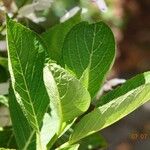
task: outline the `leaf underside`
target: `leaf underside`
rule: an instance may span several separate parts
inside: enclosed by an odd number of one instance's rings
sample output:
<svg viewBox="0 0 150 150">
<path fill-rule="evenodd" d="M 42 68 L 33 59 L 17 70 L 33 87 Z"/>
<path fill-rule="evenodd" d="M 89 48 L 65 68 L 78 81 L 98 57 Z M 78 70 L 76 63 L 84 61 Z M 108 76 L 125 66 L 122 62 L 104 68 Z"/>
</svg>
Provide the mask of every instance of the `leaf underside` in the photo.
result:
<svg viewBox="0 0 150 150">
<path fill-rule="evenodd" d="M 47 64 L 47 65 L 44 69 L 44 80 L 46 88 L 50 98 L 51 98 L 51 108 L 55 116 L 58 121 L 59 127 L 64 122 L 72 121 L 73 120 L 78 116 L 82 114 L 87 110 L 90 104 L 90 96 L 88 92 L 87 91 L 77 79 L 66 71 L 66 70 L 57 65 L 53 63 L 49 64 Z"/>
</svg>

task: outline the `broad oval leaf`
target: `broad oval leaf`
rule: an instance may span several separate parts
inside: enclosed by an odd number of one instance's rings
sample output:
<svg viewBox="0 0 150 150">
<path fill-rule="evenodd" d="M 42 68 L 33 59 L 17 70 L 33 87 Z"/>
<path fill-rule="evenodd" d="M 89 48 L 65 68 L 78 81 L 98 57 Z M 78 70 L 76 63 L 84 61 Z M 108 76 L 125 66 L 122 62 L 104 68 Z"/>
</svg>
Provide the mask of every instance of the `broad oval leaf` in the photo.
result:
<svg viewBox="0 0 150 150">
<path fill-rule="evenodd" d="M 42 36 L 45 41 L 47 45 L 48 49 L 47 54 L 48 52 L 49 57 L 53 60 L 57 61 L 58 64 L 63 65 L 62 54 L 63 43 L 65 38 L 65 37 L 72 27 L 81 21 L 80 10 L 76 15 L 71 18 L 63 23 L 61 23 L 49 29 L 45 32 L 42 35 Z"/>
<path fill-rule="evenodd" d="M 70 139 L 70 143 L 74 143 L 81 139 L 106 127 L 112 124 L 130 113 L 143 104 L 149 100 L 150 100 L 150 72 L 145 73 L 140 75 L 137 75 L 135 78 L 131 79 L 126 83 L 120 87 L 115 90 L 112 91 L 104 96 L 103 101 L 106 102 L 108 98 L 108 102 L 101 106 L 97 108 L 96 108 L 91 112 L 84 116 L 76 126 L 75 125 L 74 131 Z"/>
<path fill-rule="evenodd" d="M 12 87 L 14 91 L 16 98 L 22 109 L 29 122 L 33 129 L 37 131 L 39 134 L 39 128 L 45 112 L 49 103 L 49 99 L 43 82 L 43 70 L 45 58 L 45 54 L 44 50 L 46 49 L 40 37 L 38 36 L 33 32 L 19 24 L 7 18 L 7 36 L 8 54 L 8 58 L 9 70 L 12 82 Z"/>
<path fill-rule="evenodd" d="M 51 102 L 56 106 L 54 107 L 57 112 L 58 116 L 59 116 L 60 122 L 65 122 L 73 120 L 78 116 L 85 112 L 89 107 L 90 103 L 90 96 L 88 92 L 76 78 L 70 74 L 64 69 L 57 65 L 53 63 L 49 64 L 44 68 L 44 80 L 46 88 L 50 98 L 51 98 Z"/>
<path fill-rule="evenodd" d="M 69 33 L 67 35 L 64 42 L 63 53 L 63 57 L 65 65 L 72 71 L 73 71 L 79 80 L 81 77 L 81 82 L 88 85 L 85 85 L 90 93 L 92 98 L 93 98 L 99 89 L 103 82 L 108 71 L 112 65 L 114 59 L 115 53 L 115 43 L 113 34 L 108 26 L 101 22 L 93 24 L 89 24 L 85 22 L 82 22 L 73 27 Z"/>
</svg>

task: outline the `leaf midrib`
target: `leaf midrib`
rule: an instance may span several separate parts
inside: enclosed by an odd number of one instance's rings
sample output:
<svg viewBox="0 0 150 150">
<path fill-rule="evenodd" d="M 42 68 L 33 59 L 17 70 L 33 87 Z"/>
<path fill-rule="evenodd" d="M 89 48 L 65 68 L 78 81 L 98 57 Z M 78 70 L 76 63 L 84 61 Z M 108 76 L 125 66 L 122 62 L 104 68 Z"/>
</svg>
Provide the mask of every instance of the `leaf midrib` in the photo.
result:
<svg viewBox="0 0 150 150">
<path fill-rule="evenodd" d="M 23 148 L 22 150 L 27 150 L 28 147 L 31 142 L 31 140 L 33 136 L 35 133 L 35 131 L 32 131 L 27 141 L 26 142 L 26 143 Z"/>
<path fill-rule="evenodd" d="M 10 32 L 11 36 L 11 37 L 13 41 L 12 41 L 14 44 L 15 52 L 17 57 L 16 57 L 18 61 L 20 69 L 21 69 L 21 75 L 23 79 L 26 90 L 25 90 L 28 96 L 29 102 L 31 106 L 32 110 L 31 110 L 34 116 L 33 116 L 35 120 L 35 124 L 37 128 L 37 132 L 40 133 L 37 119 L 34 108 L 34 106 L 33 106 L 31 97 L 29 93 L 29 89 L 27 85 L 26 80 L 24 76 L 22 66 L 19 58 L 20 58 L 18 53 L 17 50 L 16 46 L 15 41 L 11 33 Z M 10 55 L 9 57 L 11 58 Z M 22 49 L 21 50 L 22 52 Z M 11 62 L 11 59 L 10 60 Z M 11 66 L 12 68 L 12 65 Z"/>
</svg>

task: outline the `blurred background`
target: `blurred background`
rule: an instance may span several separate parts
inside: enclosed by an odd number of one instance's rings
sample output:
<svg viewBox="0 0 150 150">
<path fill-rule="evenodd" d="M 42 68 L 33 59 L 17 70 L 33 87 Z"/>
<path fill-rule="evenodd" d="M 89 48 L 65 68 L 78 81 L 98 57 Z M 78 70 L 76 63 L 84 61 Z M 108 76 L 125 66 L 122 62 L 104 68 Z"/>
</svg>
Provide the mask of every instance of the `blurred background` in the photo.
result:
<svg viewBox="0 0 150 150">
<path fill-rule="evenodd" d="M 98 5 L 95 0 L 0 0 L 0 101 L 3 100 L 3 106 L 1 103 L 0 110 L 0 134 L 4 135 L 0 141 L 6 141 L 11 142 L 15 144 L 15 141 L 8 141 L 11 139 L 7 137 L 14 137 L 11 133 L 12 129 L 8 127 L 11 123 L 7 106 L 8 83 L 9 77 L 7 65 L 6 31 L 5 14 L 6 12 L 12 18 L 20 22 L 29 28 L 40 34 L 45 31 L 49 28 L 61 22 L 63 22 L 75 14 L 82 8 L 82 20 L 85 20 L 91 23 L 94 22 L 103 21 L 107 23 L 110 27 L 115 35 L 117 46 L 117 54 L 115 63 L 112 70 L 109 75 L 106 90 L 113 88 L 109 80 L 116 78 L 119 79 L 126 79 L 130 78 L 138 73 L 150 70 L 150 0 L 104 0 L 100 0 L 102 5 Z M 100 132 L 104 139 L 107 146 L 102 149 L 109 150 L 150 150 L 150 103 L 146 103 L 146 104 L 128 116 L 111 126 L 107 128 Z M 7 132 L 2 132 L 2 128 L 6 128 Z M 4 143 L 3 147 L 7 147 L 8 143 Z M 10 135 L 5 138 L 5 134 Z M 6 95 L 5 99 L 2 95 Z M 100 149 L 99 147 L 94 149 Z M 93 149 L 89 147 L 88 149 Z"/>
</svg>

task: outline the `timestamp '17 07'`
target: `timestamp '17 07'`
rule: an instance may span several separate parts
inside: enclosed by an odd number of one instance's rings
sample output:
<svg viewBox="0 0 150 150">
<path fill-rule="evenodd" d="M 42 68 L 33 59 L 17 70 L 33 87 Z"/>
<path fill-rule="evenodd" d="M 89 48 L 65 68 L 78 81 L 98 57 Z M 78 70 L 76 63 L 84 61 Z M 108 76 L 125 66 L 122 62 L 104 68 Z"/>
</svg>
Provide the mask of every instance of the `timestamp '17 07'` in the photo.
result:
<svg viewBox="0 0 150 150">
<path fill-rule="evenodd" d="M 150 138 L 150 135 L 147 133 L 131 133 L 130 136 L 131 139 L 134 140 L 146 140 Z"/>
</svg>

